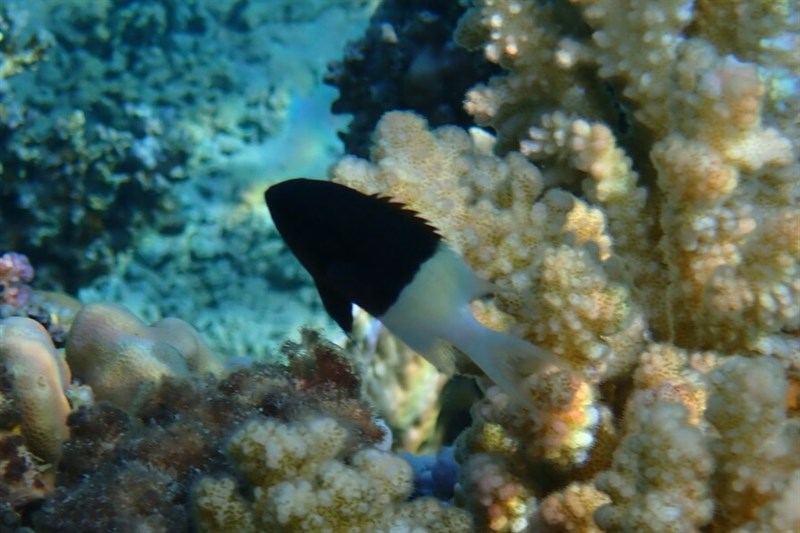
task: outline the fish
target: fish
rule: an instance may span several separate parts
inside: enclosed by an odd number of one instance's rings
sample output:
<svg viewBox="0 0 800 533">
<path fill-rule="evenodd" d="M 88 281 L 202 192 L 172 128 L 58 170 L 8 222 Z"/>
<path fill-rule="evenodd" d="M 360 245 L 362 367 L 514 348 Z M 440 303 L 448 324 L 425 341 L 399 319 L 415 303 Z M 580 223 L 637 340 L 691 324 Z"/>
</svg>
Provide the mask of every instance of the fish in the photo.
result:
<svg viewBox="0 0 800 533">
<path fill-rule="evenodd" d="M 497 293 L 498 287 L 478 276 L 445 241 L 437 229 L 417 212 L 390 197 L 366 194 L 341 184 L 317 179 L 295 178 L 274 184 L 265 191 L 265 200 L 275 226 L 288 248 L 312 277 L 326 312 L 349 335 L 353 326 L 353 303 L 377 319 L 396 337 L 447 375 L 455 374 L 457 357 L 464 354 L 495 383 L 513 398 L 528 402 L 520 381 L 526 376 L 560 362 L 551 352 L 513 335 L 493 330 L 481 324 L 472 314 L 469 302 Z"/>
</svg>

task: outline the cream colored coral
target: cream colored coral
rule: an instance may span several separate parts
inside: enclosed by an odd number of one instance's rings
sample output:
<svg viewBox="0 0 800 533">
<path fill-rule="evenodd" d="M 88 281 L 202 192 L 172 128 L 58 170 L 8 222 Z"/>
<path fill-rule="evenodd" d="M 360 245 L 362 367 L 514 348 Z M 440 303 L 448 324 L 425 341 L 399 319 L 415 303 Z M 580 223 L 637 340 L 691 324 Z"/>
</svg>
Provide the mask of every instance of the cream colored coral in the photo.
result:
<svg viewBox="0 0 800 533">
<path fill-rule="evenodd" d="M 542 247 L 540 261 L 531 266 L 527 305 L 520 314 L 514 314 L 532 330 L 531 337 L 548 346 L 558 355 L 571 363 L 593 381 L 620 375 L 630 369 L 644 339 L 644 324 L 641 319 L 641 311 L 636 307 L 627 286 L 610 281 L 598 258 L 586 248 L 563 245 L 556 247 Z"/>
<path fill-rule="evenodd" d="M 508 450 L 519 451 L 521 460 L 533 464 L 544 463 L 560 469 L 569 469 L 586 462 L 589 451 L 595 443 L 594 435 L 601 417 L 594 387 L 578 374 L 553 368 L 539 374 L 530 376 L 523 383 L 531 399 L 530 405 L 526 408 L 510 404 L 507 396 L 494 387 L 488 390 L 484 401 L 476 406 L 472 415 L 477 419 L 473 428 L 498 427 L 496 432 L 510 441 L 503 446 Z M 481 451 L 498 451 L 491 448 L 482 448 Z M 478 445 L 492 443 L 476 441 Z"/>
<path fill-rule="evenodd" d="M 353 458 L 351 466 L 335 460 L 321 462 L 309 478 L 288 479 L 257 494 L 256 505 L 261 511 L 264 525 L 287 531 L 331 530 L 380 531 L 386 522 L 394 502 L 402 501 L 409 495 L 413 485 L 413 473 L 409 464 L 402 459 L 389 453 L 373 449 L 366 449 L 358 452 Z"/>
<path fill-rule="evenodd" d="M 691 354 L 672 345 L 666 344 L 652 344 L 640 355 L 639 364 L 633 375 L 633 380 L 635 389 L 628 400 L 627 412 L 634 412 L 660 401 L 679 403 L 687 408 L 689 424 L 697 425 L 705 422 L 703 418 L 709 393 L 708 381 L 705 375 L 708 369 L 697 370 L 690 362 L 708 354 Z"/>
<path fill-rule="evenodd" d="M 469 107 L 481 124 L 491 124 L 502 138 L 501 149 L 517 148 L 545 166 L 545 178 L 554 183 L 573 185 L 582 178 L 585 198 L 604 210 L 612 258 L 649 311 L 648 324 L 659 337 L 697 348 L 789 353 L 800 346 L 784 333 L 800 330 L 800 254 L 793 243 L 800 242 L 798 107 L 798 55 L 786 53 L 800 44 L 800 20 L 785 2 L 727 0 L 719 5 L 685 0 L 572 0 L 591 29 L 591 39 L 553 36 L 555 13 L 535 2 L 478 0 L 462 21 L 459 32 L 468 47 L 483 47 L 486 55 L 509 71 L 472 91 L 487 105 Z M 656 182 L 659 188 L 646 194 L 611 128 L 614 113 L 605 113 L 601 97 L 592 109 L 562 101 L 554 109 L 532 88 L 531 80 L 557 80 L 577 64 L 594 70 L 623 91 L 618 114 L 623 122 L 635 119 L 625 143 L 629 154 L 640 153 L 638 167 L 647 183 Z M 748 12 L 764 16 L 741 31 L 732 31 Z M 588 101 L 596 97 L 582 77 L 570 73 Z M 558 41 L 561 54 L 549 55 L 554 46 L 534 47 Z M 506 44 L 518 50 L 509 57 Z"/>
<path fill-rule="evenodd" d="M 557 487 L 541 487 L 532 472 L 554 468 L 568 480 L 585 484 L 596 478 L 613 501 L 597 513 L 597 526 L 617 530 L 794 530 L 799 520 L 786 492 L 797 486 L 797 466 L 784 451 L 800 449 L 795 391 L 785 396 L 788 375 L 796 386 L 800 357 L 800 130 L 798 125 L 800 74 L 800 20 L 792 1 L 740 0 L 572 0 L 570 4 L 529 0 L 474 0 L 459 25 L 457 39 L 507 70 L 466 94 L 466 108 L 486 130 L 429 129 L 421 119 L 391 112 L 378 125 L 371 162 L 351 158 L 333 169 L 334 179 L 368 192 L 384 192 L 407 202 L 435 224 L 474 269 L 503 288 L 493 303 L 511 318 L 500 321 L 489 303 L 480 314 L 567 359 L 578 376 L 555 388 L 545 374 L 524 379 L 536 403 L 524 411 L 493 387 L 473 410 L 474 424 L 458 442 L 461 459 L 492 453 L 497 476 L 525 494 L 544 496 L 553 512 L 564 510 Z M 745 28 L 740 25 L 750 14 L 759 16 Z"/>
<path fill-rule="evenodd" d="M 748 528 L 751 522 L 761 521 L 787 524 L 787 531 L 800 529 L 800 516 L 786 500 L 787 491 L 798 485 L 796 478 L 800 473 L 800 436 L 797 420 L 786 420 L 786 382 L 780 362 L 770 357 L 755 358 L 733 357 L 710 375 L 713 393 L 709 400 L 706 416 L 719 433 L 713 448 L 717 466 L 712 488 L 717 501 L 720 526 L 728 530 L 740 527 Z"/>
<path fill-rule="evenodd" d="M 386 114 L 376 128 L 373 163 L 347 157 L 331 169 L 335 180 L 369 193 L 381 191 L 406 203 L 430 220 L 481 275 L 513 290 L 500 291 L 496 301 L 499 308 L 515 319 L 514 331 L 556 352 L 586 379 L 580 397 L 567 398 L 562 410 L 548 405 L 549 414 L 539 412 L 536 416 L 548 421 L 540 424 L 537 439 L 558 428 L 564 428 L 541 441 L 549 443 L 533 456 L 563 465 L 582 463 L 593 440 L 592 432 L 597 420 L 592 384 L 624 374 L 634 363 L 646 337 L 646 323 L 627 286 L 608 274 L 603 260 L 613 252 L 602 212 L 565 191 L 553 190 L 537 201 L 544 182 L 536 169 L 516 152 L 501 158 L 485 153 L 485 140 L 478 143 L 452 127 L 429 131 L 424 121 L 414 114 L 395 112 Z M 442 159 L 434 170 L 429 158 Z M 562 416 L 571 420 L 564 426 Z"/>
<path fill-rule="evenodd" d="M 670 93 L 669 77 L 671 68 L 675 61 L 677 45 L 682 41 L 682 34 L 692 21 L 692 2 L 688 0 L 639 1 L 627 0 L 571 0 L 583 7 L 583 18 L 594 30 L 592 39 L 595 46 L 593 58 L 599 65 L 598 74 L 605 78 L 620 78 L 624 80 L 623 95 L 639 104 L 635 112 L 636 119 L 657 130 L 669 121 L 668 108 L 663 105 Z"/>
<path fill-rule="evenodd" d="M 694 26 L 696 32 L 708 39 L 721 49 L 747 60 L 772 60 L 774 55 L 772 44 L 776 40 L 790 37 L 784 34 L 787 19 L 796 15 L 796 2 L 788 0 L 697 0 L 695 4 L 695 13 Z M 792 59 L 787 57 L 784 61 L 800 61 L 796 56 Z M 792 45 L 790 40 L 785 46 Z"/>
<path fill-rule="evenodd" d="M 66 358 L 76 377 L 92 386 L 98 399 L 107 400 L 125 409 L 134 409 L 143 389 L 153 386 L 166 376 L 188 376 L 190 372 L 220 374 L 223 365 L 205 345 L 196 330 L 179 319 L 169 317 L 149 327 L 121 305 L 98 303 L 85 305 L 75 318 L 66 344 Z"/>
<path fill-rule="evenodd" d="M 689 423 L 686 409 L 680 404 L 656 402 L 651 407 L 640 409 L 633 414 L 630 431 L 623 439 L 615 453 L 612 469 L 599 475 L 596 480 L 597 488 L 611 496 L 611 503 L 600 507 L 595 514 L 597 525 L 604 530 L 652 532 L 679 532 L 696 530 L 710 522 L 714 509 L 709 487 L 713 466 L 713 461 L 705 438 L 701 431 Z"/>
<path fill-rule="evenodd" d="M 200 479 L 194 486 L 192 490 L 196 520 L 204 531 L 235 531 L 239 533 L 255 533 L 256 531 L 250 506 L 237 491 L 237 483 L 235 479 L 229 477 L 217 478 L 206 477 Z"/>
<path fill-rule="evenodd" d="M 343 451 L 348 437 L 348 431 L 332 418 L 316 418 L 303 423 L 285 424 L 272 419 L 250 421 L 238 430 L 228 445 L 228 452 L 242 474 L 255 484 L 261 486 L 270 486 L 286 478 L 309 477 L 322 462 L 335 458 Z"/>
<path fill-rule="evenodd" d="M 504 149 L 515 147 L 517 141 L 542 111 L 564 107 L 579 110 L 587 117 L 593 114 L 593 91 L 575 68 L 583 59 L 584 47 L 575 40 L 563 37 L 557 30 L 559 17 L 555 4 L 530 0 L 477 0 L 460 22 L 454 38 L 468 49 L 482 48 L 487 59 L 510 71 L 510 75 L 493 77 L 488 84 L 477 85 L 466 93 L 465 108 L 481 126 L 493 126 L 498 133 L 500 147 Z"/>
<path fill-rule="evenodd" d="M 310 416 L 290 423 L 263 418 L 250 421 L 234 434 L 228 446 L 229 456 L 254 487 L 252 501 L 244 498 L 234 487 L 231 479 L 206 478 L 195 487 L 195 518 L 200 531 L 216 531 L 220 528 L 254 525 L 255 531 L 281 531 L 288 532 L 328 531 L 332 533 L 388 533 L 396 531 L 414 531 L 434 533 L 471 530 L 471 520 L 465 512 L 442 504 L 429 498 L 406 501 L 413 488 L 413 471 L 409 463 L 392 453 L 372 448 L 357 449 L 345 463 L 344 456 L 352 452 L 352 439 L 348 430 L 334 418 Z"/>
<path fill-rule="evenodd" d="M 429 219 L 453 246 L 479 274 L 515 290 L 499 293 L 499 308 L 514 317 L 526 337 L 551 349 L 596 379 L 601 375 L 613 376 L 629 368 L 643 339 L 645 324 L 626 287 L 608 278 L 600 259 L 610 254 L 610 243 L 602 213 L 566 192 L 555 190 L 536 202 L 543 185 L 539 171 L 514 152 L 503 158 L 485 154 L 465 133 L 450 127 L 429 131 L 421 118 L 410 113 L 390 112 L 383 117 L 376 129 L 372 164 L 352 158 L 345 158 L 332 168 L 333 180 L 369 193 L 382 192 L 402 201 Z M 559 256 L 549 263 L 545 258 L 551 244 L 564 244 L 555 250 Z M 542 269 L 551 272 L 551 279 L 542 279 Z M 573 314 L 563 313 L 562 306 L 572 306 Z M 587 248 L 596 249 L 600 257 L 594 258 Z M 539 285 L 550 291 L 546 296 Z"/>
<path fill-rule="evenodd" d="M 37 321 L 24 317 L 9 317 L 0 320 L 0 368 L 10 382 L 14 405 L 21 413 L 21 430 L 31 451 L 46 462 L 57 464 L 62 454 L 62 444 L 70 435 L 66 421 L 71 410 L 65 394 L 71 380 L 70 370 L 55 347 L 47 332 Z"/>
</svg>

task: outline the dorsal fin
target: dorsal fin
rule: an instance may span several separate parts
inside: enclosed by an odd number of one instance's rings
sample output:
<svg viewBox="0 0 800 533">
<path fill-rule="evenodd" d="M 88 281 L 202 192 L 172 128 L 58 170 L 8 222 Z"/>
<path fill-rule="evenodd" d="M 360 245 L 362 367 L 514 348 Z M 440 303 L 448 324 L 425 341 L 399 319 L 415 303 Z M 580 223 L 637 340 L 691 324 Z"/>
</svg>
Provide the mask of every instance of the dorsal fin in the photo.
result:
<svg viewBox="0 0 800 533">
<path fill-rule="evenodd" d="M 437 227 L 417 211 L 409 206 L 401 200 L 391 196 L 379 193 L 367 195 L 370 197 L 385 203 L 402 216 L 408 217 L 408 219 L 421 224 L 427 228 L 440 239 L 444 239 Z"/>
</svg>

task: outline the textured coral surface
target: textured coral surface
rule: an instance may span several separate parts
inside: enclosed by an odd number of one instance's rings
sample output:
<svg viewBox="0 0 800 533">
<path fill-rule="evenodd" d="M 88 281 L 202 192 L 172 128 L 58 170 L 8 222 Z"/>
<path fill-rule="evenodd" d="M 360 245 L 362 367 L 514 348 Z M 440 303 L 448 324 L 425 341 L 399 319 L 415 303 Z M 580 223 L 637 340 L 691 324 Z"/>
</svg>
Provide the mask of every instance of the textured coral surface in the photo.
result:
<svg viewBox="0 0 800 533">
<path fill-rule="evenodd" d="M 454 35 L 463 46 L 478 50 L 506 71 L 467 91 L 466 107 L 482 130 L 430 126 L 425 116 L 403 112 L 386 113 L 376 127 L 369 159 L 345 157 L 330 170 L 333 180 L 369 193 L 388 194 L 410 205 L 434 224 L 475 270 L 501 287 L 492 305 L 474 309 L 488 324 L 509 329 L 565 359 L 573 373 L 547 372 L 525 378 L 533 409 L 524 409 L 493 387 L 472 410 L 473 424 L 458 440 L 458 456 L 463 462 L 460 503 L 475 512 L 479 531 L 596 530 L 627 531 L 752 530 L 790 530 L 800 527 L 800 495 L 794 491 L 798 472 L 796 394 L 800 356 L 800 168 L 797 123 L 800 80 L 796 53 L 800 23 L 795 2 L 750 2 L 474 0 Z M 760 461 L 767 455 L 780 472 Z M 752 25 L 742 22 L 748 16 L 759 17 Z"/>
<path fill-rule="evenodd" d="M 322 77 L 321 43 L 357 30 L 375 3 L 257 1 L 43 2 L 47 9 L 27 11 L 17 0 L 0 7 L 0 214 L 4 236 L 0 272 L 0 529 L 15 531 L 142 531 L 581 532 L 800 531 L 800 125 L 800 5 L 794 0 L 472 0 L 446 12 L 387 1 L 372 20 L 367 35 L 328 71 L 343 91 L 338 108 L 367 105 L 344 136 L 352 148 L 329 169 L 329 178 L 365 192 L 391 195 L 425 217 L 478 274 L 497 286 L 495 296 L 473 303 L 474 316 L 491 328 L 508 331 L 553 354 L 561 364 L 537 369 L 514 367 L 519 390 L 503 391 L 468 363 L 450 383 L 363 313 L 344 349 L 309 329 L 279 352 L 273 345 L 295 335 L 298 321 L 324 323 L 312 284 L 279 241 L 262 203 L 263 187 L 288 172 L 320 177 L 332 145 L 324 98 L 308 88 Z M 108 271 L 80 293 L 87 305 L 33 287 L 76 288 Z M 398 449 L 440 453 L 434 458 L 397 454 Z"/>
</svg>

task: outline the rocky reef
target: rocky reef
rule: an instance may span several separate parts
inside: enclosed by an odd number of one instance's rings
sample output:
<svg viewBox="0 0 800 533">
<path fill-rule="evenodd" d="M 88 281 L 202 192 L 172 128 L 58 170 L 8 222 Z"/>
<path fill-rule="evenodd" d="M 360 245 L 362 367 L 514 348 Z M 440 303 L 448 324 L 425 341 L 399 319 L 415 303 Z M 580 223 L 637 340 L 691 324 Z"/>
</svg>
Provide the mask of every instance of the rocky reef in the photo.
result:
<svg viewBox="0 0 800 533">
<path fill-rule="evenodd" d="M 368 532 L 415 525 L 442 532 L 470 529 L 470 515 L 430 497 L 406 501 L 415 486 L 412 465 L 390 451 L 391 436 L 370 405 L 360 399 L 360 379 L 343 351 L 307 329 L 301 343 L 284 346 L 285 366 L 259 364 L 224 373 L 219 359 L 209 352 L 194 330 L 176 319 L 147 327 L 122 307 L 90 303 L 75 317 L 64 358 L 54 349 L 44 329 L 31 319 L 15 317 L 0 320 L 1 407 L 0 462 L 4 482 L 0 502 L 5 527 L 14 529 L 25 525 L 37 531 L 131 531 L 144 524 L 154 531 L 213 531 L 306 530 L 317 527 Z"/>
<path fill-rule="evenodd" d="M 371 133 L 383 112 L 400 109 L 412 110 L 425 115 L 433 126 L 448 124 L 467 126 L 472 122 L 463 107 L 463 94 L 472 85 L 499 70 L 479 53 L 458 46 L 453 38 L 453 31 L 465 8 L 461 3 L 432 0 L 397 1 L 383 0 L 371 18 L 369 26 L 363 37 L 348 44 L 341 60 L 329 64 L 326 82 L 338 89 L 339 96 L 331 108 L 337 113 L 353 115 L 348 128 L 340 134 L 347 153 L 364 157 L 369 153 Z"/>
<path fill-rule="evenodd" d="M 292 263 L 265 214 L 261 193 L 267 183 L 296 174 L 320 175 L 332 161 L 338 145 L 335 120 L 328 110 L 334 90 L 319 89 L 326 62 L 338 56 L 346 40 L 357 36 L 374 2 L 283 2 L 279 3 L 192 1 L 65 3 L 58 0 L 35 2 L 11 0 L 2 6 L 2 81 L 0 85 L 0 252 L 11 249 L 26 254 L 36 265 L 39 289 L 62 290 L 85 301 L 120 301 L 151 323 L 165 316 L 178 316 L 193 323 L 215 349 L 236 355 L 263 358 L 275 353 L 286 332 L 307 323 L 319 328 L 330 328 L 301 269 Z M 262 316 L 273 316 L 265 329 Z"/>
</svg>

